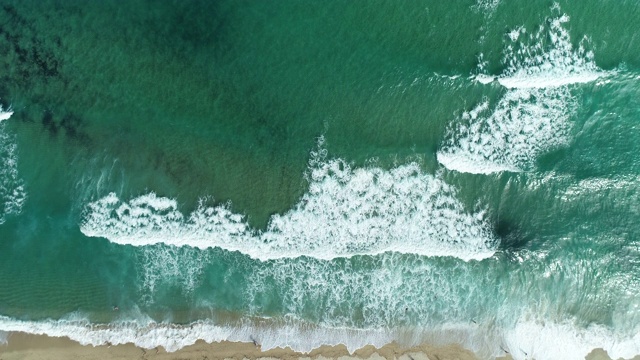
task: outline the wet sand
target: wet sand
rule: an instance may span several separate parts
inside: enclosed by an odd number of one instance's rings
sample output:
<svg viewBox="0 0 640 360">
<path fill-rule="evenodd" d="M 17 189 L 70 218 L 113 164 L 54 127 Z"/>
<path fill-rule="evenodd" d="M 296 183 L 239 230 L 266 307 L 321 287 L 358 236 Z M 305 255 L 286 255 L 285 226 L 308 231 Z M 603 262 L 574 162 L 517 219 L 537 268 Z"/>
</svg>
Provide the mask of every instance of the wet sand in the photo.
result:
<svg viewBox="0 0 640 360">
<path fill-rule="evenodd" d="M 299 353 L 288 348 L 284 349 L 279 348 L 262 351 L 259 345 L 248 342 L 232 342 L 226 341 L 211 343 L 200 341 L 174 352 L 167 352 L 161 347 L 154 349 L 144 349 L 131 344 L 93 346 L 80 344 L 66 337 L 61 338 L 14 332 L 9 334 L 7 344 L 0 344 L 0 360 L 72 360 L 101 359 L 110 360 L 125 359 L 180 360 L 249 359 L 272 360 L 276 359 L 293 360 L 318 360 L 333 359 L 348 360 L 352 359 L 381 360 L 483 360 L 472 352 L 457 345 L 437 346 L 423 345 L 410 348 L 403 348 L 394 343 L 378 348 L 367 346 L 349 354 L 345 345 L 331 346 L 323 346 L 308 353 Z M 612 360 L 603 349 L 595 349 L 584 358 L 590 360 Z M 511 354 L 506 354 L 494 360 L 512 360 Z M 630 360 L 640 360 L 639 355 Z"/>
<path fill-rule="evenodd" d="M 386 359 L 409 360 L 479 360 L 475 354 L 457 345 L 438 347 L 426 345 L 404 349 L 393 343 L 378 349 L 372 346 L 367 346 L 350 354 L 344 346 L 324 346 L 304 354 L 288 349 L 272 349 L 264 351 L 252 343 L 230 342 L 207 343 L 199 341 L 193 345 L 185 347 L 175 352 L 168 353 L 161 348 L 153 349 L 143 349 L 131 344 L 107 346 L 84 346 L 67 338 L 55 338 L 42 335 L 35 335 L 20 333 L 10 333 L 8 343 L 0 346 L 0 360 L 42 360 L 111 359 L 195 360 L 210 359 L 261 359 L 265 360 L 276 359 L 336 359 L 347 360 L 352 358 L 378 360 Z M 510 360 L 511 356 L 497 358 L 503 360 Z"/>
</svg>

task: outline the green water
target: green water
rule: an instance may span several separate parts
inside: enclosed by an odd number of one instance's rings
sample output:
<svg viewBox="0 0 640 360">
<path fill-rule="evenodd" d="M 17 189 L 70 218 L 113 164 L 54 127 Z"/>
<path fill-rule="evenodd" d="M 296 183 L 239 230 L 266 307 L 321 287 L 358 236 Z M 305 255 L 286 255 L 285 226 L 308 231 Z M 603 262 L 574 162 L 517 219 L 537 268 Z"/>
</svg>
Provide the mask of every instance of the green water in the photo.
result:
<svg viewBox="0 0 640 360">
<path fill-rule="evenodd" d="M 180 324 L 228 319 L 239 329 L 249 321 L 267 321 L 275 333 L 295 322 L 322 329 L 352 329 L 397 334 L 416 334 L 410 341 L 454 339 L 487 356 L 498 356 L 507 347 L 515 358 L 583 358 L 592 347 L 605 347 L 612 355 L 629 357 L 639 353 L 637 334 L 640 329 L 640 228 L 637 224 L 640 196 L 640 37 L 640 6 L 634 1 L 453 1 L 365 2 L 343 1 L 1 1 L 0 9 L 0 101 L 15 113 L 0 123 L 0 332 L 76 317 L 102 324 L 147 316 L 156 321 Z M 189 216 L 219 205 L 242 218 L 247 233 L 231 236 L 239 245 L 223 240 L 230 232 L 191 225 Z M 151 193 L 175 201 L 176 221 L 165 210 L 144 203 L 158 222 L 133 225 L 136 200 Z M 106 212 L 113 222 L 91 223 L 92 206 L 112 193 L 120 204 Z M 385 176 L 412 164 L 418 170 L 394 177 L 397 187 L 383 185 Z M 339 159 L 343 164 L 314 181 L 313 172 Z M 437 186 L 454 187 L 423 198 L 415 188 Z M 442 158 L 444 153 L 467 160 L 463 169 Z M 536 87 L 504 85 L 518 75 Z M 555 341 L 570 342 L 570 354 L 559 353 Z M 354 181 L 359 171 L 375 179 L 371 183 Z M 496 77 L 489 85 L 475 79 L 478 74 Z M 283 345 L 265 335 L 263 347 Z M 557 86 L 541 82 L 577 78 Z M 275 218 L 291 225 L 274 230 Z M 129 207 L 125 214 L 115 211 L 123 203 Z M 556 54 L 545 62 L 535 57 Z"/>
</svg>

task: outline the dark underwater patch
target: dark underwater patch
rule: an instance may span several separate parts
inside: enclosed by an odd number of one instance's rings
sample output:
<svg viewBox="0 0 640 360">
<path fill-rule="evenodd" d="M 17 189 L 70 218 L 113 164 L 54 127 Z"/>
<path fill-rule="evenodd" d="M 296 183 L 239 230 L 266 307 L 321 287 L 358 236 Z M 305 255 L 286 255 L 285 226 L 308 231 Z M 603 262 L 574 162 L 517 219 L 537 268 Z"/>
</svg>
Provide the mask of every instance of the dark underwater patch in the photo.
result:
<svg viewBox="0 0 640 360">
<path fill-rule="evenodd" d="M 41 122 L 42 126 L 50 135 L 54 137 L 60 134 L 63 134 L 71 140 L 77 141 L 86 145 L 89 141 L 89 137 L 83 129 L 84 123 L 80 117 L 72 113 L 68 113 L 61 115 L 56 115 L 50 110 L 45 110 L 42 117 Z"/>
<path fill-rule="evenodd" d="M 530 237 L 520 226 L 513 221 L 501 218 L 494 222 L 494 232 L 499 239 L 500 240 L 499 249 L 508 252 L 521 250 L 529 244 L 532 239 Z"/>
<path fill-rule="evenodd" d="M 47 46 L 32 24 L 11 5 L 3 5 L 0 12 L 5 21 L 0 27 L 0 56 L 12 62 L 13 70 L 9 79 L 14 81 L 17 85 L 28 86 L 33 82 L 40 80 L 45 81 L 49 78 L 59 76 L 61 61 L 55 56 L 55 52 Z M 61 40 L 58 38 L 52 42 L 58 46 L 61 46 Z"/>
</svg>

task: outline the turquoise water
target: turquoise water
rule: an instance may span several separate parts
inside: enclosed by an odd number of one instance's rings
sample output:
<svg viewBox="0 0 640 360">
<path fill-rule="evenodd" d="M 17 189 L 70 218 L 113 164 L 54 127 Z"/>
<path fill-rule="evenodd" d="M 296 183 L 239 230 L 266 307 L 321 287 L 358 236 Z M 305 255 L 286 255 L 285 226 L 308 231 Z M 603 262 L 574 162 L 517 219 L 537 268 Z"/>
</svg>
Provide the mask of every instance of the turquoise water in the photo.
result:
<svg viewBox="0 0 640 360">
<path fill-rule="evenodd" d="M 640 7 L 635 1 L 476 1 L 439 2 L 165 1 L 4 1 L 0 1 L 0 99 L 4 108 L 0 130 L 0 331 L 21 331 L 67 337 L 89 344 L 132 342 L 150 348 L 161 346 L 173 351 L 198 340 L 259 341 L 264 349 L 283 345 L 305 351 L 323 344 L 344 343 L 351 350 L 367 345 L 459 342 L 486 358 L 510 352 L 515 359 L 581 359 L 595 347 L 603 347 L 613 358 L 640 355 L 640 228 L 637 224 L 640 196 L 640 37 Z"/>
</svg>

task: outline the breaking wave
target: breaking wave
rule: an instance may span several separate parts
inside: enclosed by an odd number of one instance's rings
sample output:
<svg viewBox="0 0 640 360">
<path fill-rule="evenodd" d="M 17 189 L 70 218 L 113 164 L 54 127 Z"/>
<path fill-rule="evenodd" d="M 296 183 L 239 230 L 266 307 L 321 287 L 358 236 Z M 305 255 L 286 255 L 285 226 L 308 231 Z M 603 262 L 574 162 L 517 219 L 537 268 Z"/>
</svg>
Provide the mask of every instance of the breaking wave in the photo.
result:
<svg viewBox="0 0 640 360">
<path fill-rule="evenodd" d="M 496 81 L 507 90 L 493 107 L 487 99 L 471 110 L 463 113 L 449 129 L 447 137 L 437 155 L 438 161 L 448 169 L 467 173 L 486 174 L 503 171 L 518 172 L 532 169 L 538 156 L 553 149 L 566 146 L 570 143 L 571 119 L 577 108 L 577 99 L 570 91 L 568 85 L 593 81 L 608 74 L 598 68 L 593 59 L 593 52 L 586 50 L 587 38 L 583 39 L 577 49 L 573 47 L 569 33 L 562 25 L 570 20 L 566 14 L 547 20 L 547 26 L 541 25 L 535 33 L 527 34 L 525 27 L 519 27 L 508 33 L 509 43 L 504 52 L 503 63 L 506 67 L 500 76 L 492 76 L 482 73 L 476 76 L 477 81 L 487 85 Z M 481 62 L 481 72 L 487 65 Z M 556 4 L 552 10 L 560 12 Z"/>
<path fill-rule="evenodd" d="M 162 243 L 170 245 L 202 248 L 218 247 L 231 251 L 238 251 L 261 260 L 307 256 L 322 259 L 389 252 L 412 253 L 428 256 L 452 256 L 467 260 L 491 257 L 498 245 L 482 212 L 471 214 L 466 212 L 462 203 L 456 199 L 456 189 L 435 176 L 422 171 L 417 163 L 402 165 L 390 170 L 375 167 L 367 168 L 353 168 L 341 159 L 324 159 L 325 149 L 313 152 L 308 172 L 309 190 L 291 210 L 284 214 L 273 215 L 265 232 L 252 230 L 242 215 L 232 212 L 229 204 L 211 207 L 202 204 L 187 217 L 181 213 L 175 200 L 158 196 L 152 193 L 138 197 L 128 202 L 121 201 L 114 192 L 88 206 L 80 229 L 86 236 L 103 237 L 115 243 L 139 246 Z"/>
<path fill-rule="evenodd" d="M 13 137 L 5 131 L 4 127 L 6 126 L 5 121 L 11 117 L 13 112 L 8 110 L 4 110 L 0 106 L 0 224 L 5 223 L 7 215 L 20 213 L 26 198 L 26 193 L 22 179 L 19 176 L 17 166 L 17 146 Z"/>
</svg>

